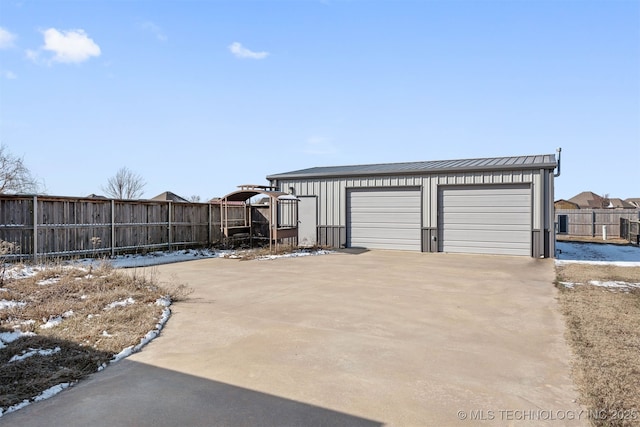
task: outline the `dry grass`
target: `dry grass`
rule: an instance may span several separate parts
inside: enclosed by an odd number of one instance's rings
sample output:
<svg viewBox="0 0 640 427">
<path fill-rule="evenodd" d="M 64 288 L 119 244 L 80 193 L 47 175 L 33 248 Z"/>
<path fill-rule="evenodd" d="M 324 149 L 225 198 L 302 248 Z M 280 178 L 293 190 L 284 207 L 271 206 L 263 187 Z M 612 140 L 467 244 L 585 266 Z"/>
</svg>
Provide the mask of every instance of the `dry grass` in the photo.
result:
<svg viewBox="0 0 640 427">
<path fill-rule="evenodd" d="M 0 349 L 0 408 L 7 408 L 23 401 L 32 399 L 43 391 L 60 383 L 73 382 L 94 372 L 125 348 L 137 345 L 146 334 L 155 328 L 164 308 L 156 303 L 159 298 L 168 297 L 173 300 L 184 298 L 190 291 L 183 285 L 172 285 L 170 289 L 159 285 L 153 274 L 143 275 L 115 270 L 106 264 L 90 272 L 82 268 L 55 266 L 45 270 L 32 277 L 16 280 L 5 280 L 0 299 L 21 302 L 26 304 L 0 310 L 0 332 L 12 332 L 17 328 L 23 332 L 33 332 L 35 336 L 23 336 Z M 11 357 L 23 355 L 33 350 L 53 350 L 58 348 L 57 352 L 46 356 L 36 355 L 10 363 Z M 42 327 L 49 321 L 57 318 L 62 321 L 57 325 L 49 328 Z"/>
<path fill-rule="evenodd" d="M 267 246 L 265 247 L 261 247 L 237 250 L 230 254 L 223 256 L 226 258 L 240 259 L 242 261 L 252 260 L 273 255 L 281 255 L 293 253 L 301 251 L 314 251 L 324 249 L 319 246 L 315 246 L 304 249 L 300 249 L 297 245 L 292 245 L 280 244 L 276 249 L 275 244 L 271 249 Z"/>
<path fill-rule="evenodd" d="M 581 396 L 581 403 L 588 407 L 592 415 L 592 423 L 597 426 L 640 426 L 640 289 L 612 289 L 587 285 L 581 285 L 570 289 L 560 286 L 559 302 L 566 320 L 569 341 L 575 355 L 573 375 Z M 607 281 L 611 280 L 640 283 L 640 268 L 571 264 L 557 267 L 558 282 L 587 283 L 591 280 Z"/>
<path fill-rule="evenodd" d="M 591 236 L 581 236 L 561 235 L 560 234 L 556 235 L 556 241 L 577 242 L 597 243 L 602 244 L 611 244 L 628 245 L 629 241 L 619 237 L 615 236 L 608 236 L 607 240 L 603 240 L 601 236 L 589 237 Z"/>
</svg>

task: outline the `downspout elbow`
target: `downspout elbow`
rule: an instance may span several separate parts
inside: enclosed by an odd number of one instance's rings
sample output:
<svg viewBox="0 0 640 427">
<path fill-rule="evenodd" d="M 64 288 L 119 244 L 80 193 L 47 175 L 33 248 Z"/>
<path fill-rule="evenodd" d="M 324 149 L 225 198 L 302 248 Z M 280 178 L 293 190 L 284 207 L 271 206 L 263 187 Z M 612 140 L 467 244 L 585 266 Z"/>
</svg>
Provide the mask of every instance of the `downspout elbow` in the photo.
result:
<svg viewBox="0 0 640 427">
<path fill-rule="evenodd" d="M 556 166 L 557 172 L 554 173 L 554 177 L 559 177 L 561 173 L 561 147 L 560 147 L 556 149 L 557 153 L 557 168 Z"/>
</svg>

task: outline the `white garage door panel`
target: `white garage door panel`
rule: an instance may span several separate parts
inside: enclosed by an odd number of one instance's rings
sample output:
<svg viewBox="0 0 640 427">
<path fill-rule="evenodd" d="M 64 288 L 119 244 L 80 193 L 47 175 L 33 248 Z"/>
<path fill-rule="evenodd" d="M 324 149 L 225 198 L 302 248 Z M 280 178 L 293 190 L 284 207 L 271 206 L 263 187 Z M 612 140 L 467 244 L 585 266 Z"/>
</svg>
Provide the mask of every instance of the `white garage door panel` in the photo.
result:
<svg viewBox="0 0 640 427">
<path fill-rule="evenodd" d="M 465 209 L 471 206 L 480 207 L 494 207 L 499 203 L 505 207 L 519 207 L 528 203 L 528 198 L 521 196 L 505 195 L 504 199 L 489 197 L 477 197 L 473 196 L 467 197 L 452 197 L 448 199 L 447 208 L 460 208 Z"/>
<path fill-rule="evenodd" d="M 471 246 L 475 246 L 485 244 L 489 245 L 495 242 L 502 242 L 506 243 L 511 242 L 516 245 L 525 243 L 528 247 L 528 242 L 524 241 L 529 237 L 529 231 L 514 231 L 510 230 L 506 231 L 488 230 L 479 230 L 475 229 L 473 233 L 474 240 L 470 242 L 469 238 L 470 232 L 467 230 L 463 230 L 447 231 L 445 234 L 445 239 L 450 242 L 463 242 Z"/>
<path fill-rule="evenodd" d="M 421 250 L 420 232 L 421 222 L 421 204 L 420 191 L 416 189 L 375 189 L 371 190 L 361 189 L 355 189 L 348 192 L 348 203 L 349 209 L 347 230 L 347 246 L 352 247 L 363 247 L 377 249 Z"/>
<path fill-rule="evenodd" d="M 420 215 L 416 214 L 400 213 L 402 214 L 394 213 L 382 214 L 374 216 L 366 213 L 352 212 L 358 219 L 358 225 L 363 226 L 369 225 L 373 226 L 377 225 L 382 226 L 389 223 L 391 219 L 392 219 L 394 224 L 400 226 L 404 224 L 412 226 L 415 225 L 415 217 Z M 390 218 L 390 216 L 394 217 Z"/>
<path fill-rule="evenodd" d="M 530 222 L 523 222 L 523 217 L 529 214 L 529 210 L 522 210 L 518 212 L 504 212 L 500 215 L 495 215 L 495 208 L 493 212 L 455 212 L 445 211 L 447 218 L 449 224 L 459 224 L 463 225 L 469 223 L 469 215 L 472 214 L 476 217 L 472 224 L 519 224 L 528 227 Z"/>
<path fill-rule="evenodd" d="M 439 227 L 441 231 L 441 250 L 445 252 L 458 252 L 515 255 L 530 255 L 531 247 L 531 192 L 528 185 L 520 185 L 510 186 L 497 185 L 478 187 L 454 187 L 441 189 L 440 204 Z"/>
</svg>

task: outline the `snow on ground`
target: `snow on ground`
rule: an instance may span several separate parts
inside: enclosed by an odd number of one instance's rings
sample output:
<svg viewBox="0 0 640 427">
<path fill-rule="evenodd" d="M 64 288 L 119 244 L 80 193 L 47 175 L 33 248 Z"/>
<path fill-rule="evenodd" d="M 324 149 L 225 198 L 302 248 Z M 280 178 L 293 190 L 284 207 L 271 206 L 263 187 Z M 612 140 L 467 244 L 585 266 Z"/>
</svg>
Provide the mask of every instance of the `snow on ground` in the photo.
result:
<svg viewBox="0 0 640 427">
<path fill-rule="evenodd" d="M 627 267 L 631 267 L 640 266 L 640 247 L 628 245 L 621 245 L 598 243 L 562 242 L 556 242 L 556 265 L 563 265 L 573 263 L 577 263 L 599 265 L 609 265 Z M 633 288 L 640 288 L 640 282 L 636 283 L 632 283 L 616 281 L 588 281 L 589 285 L 625 291 L 628 291 Z M 560 282 L 564 287 L 573 288 L 582 283 Z"/>
<path fill-rule="evenodd" d="M 173 263 L 199 259 L 220 257 L 224 253 L 221 251 L 199 250 L 161 251 L 153 252 L 146 254 L 137 254 L 119 255 L 113 258 L 106 260 L 116 268 L 124 268 L 141 267 Z M 87 259 L 80 262 L 89 264 L 97 262 L 94 260 Z"/>
<path fill-rule="evenodd" d="M 136 303 L 135 302 L 134 298 L 129 297 L 129 298 L 119 301 L 114 302 L 107 305 L 104 309 L 105 310 L 109 310 L 118 307 L 122 307 Z"/>
<path fill-rule="evenodd" d="M 9 343 L 14 341 L 23 336 L 32 336 L 36 335 L 32 332 L 23 332 L 17 329 L 13 332 L 0 332 L 0 349 L 4 348 Z"/>
<path fill-rule="evenodd" d="M 3 299 L 1 300 L 0 301 L 0 310 L 3 309 L 7 308 L 20 307 L 26 305 L 26 303 L 24 302 L 11 301 Z"/>
<path fill-rule="evenodd" d="M 27 352 L 23 350 L 23 354 L 19 355 L 15 355 L 10 359 L 8 363 L 11 363 L 23 360 L 36 355 L 47 356 L 57 353 L 61 351 L 61 347 L 57 347 L 53 349 L 29 349 L 32 351 Z"/>
<path fill-rule="evenodd" d="M 634 266 L 640 266 L 640 247 L 628 245 L 622 245 L 599 243 L 561 242 L 556 242 L 556 264 L 561 265 L 571 263 L 604 264 L 629 267 Z"/>
</svg>

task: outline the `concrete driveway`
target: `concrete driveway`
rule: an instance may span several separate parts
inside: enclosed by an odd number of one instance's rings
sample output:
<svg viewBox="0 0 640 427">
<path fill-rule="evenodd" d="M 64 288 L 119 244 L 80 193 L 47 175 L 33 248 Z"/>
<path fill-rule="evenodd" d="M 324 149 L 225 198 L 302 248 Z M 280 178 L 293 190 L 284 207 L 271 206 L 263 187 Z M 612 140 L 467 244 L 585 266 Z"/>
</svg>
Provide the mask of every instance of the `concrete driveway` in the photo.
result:
<svg viewBox="0 0 640 427">
<path fill-rule="evenodd" d="M 564 326 L 555 298 L 553 261 L 528 258 L 375 251 L 257 261 L 210 259 L 156 267 L 160 280 L 187 283 L 195 290 L 190 299 L 173 306 L 173 315 L 161 335 L 140 352 L 56 396 L 0 418 L 0 424 L 23 426 L 357 426 L 588 425 L 586 413 L 574 402 L 577 396 L 570 379 L 570 353 L 563 338 Z"/>
</svg>

